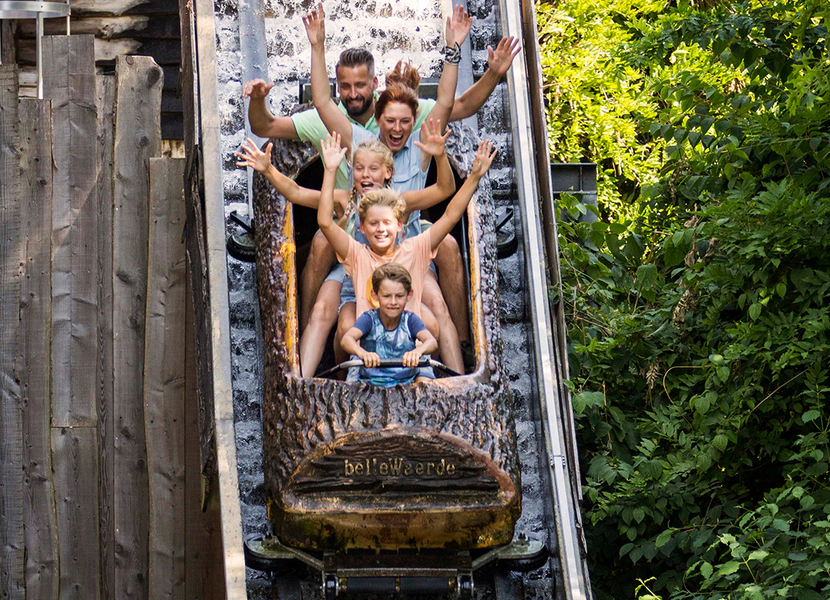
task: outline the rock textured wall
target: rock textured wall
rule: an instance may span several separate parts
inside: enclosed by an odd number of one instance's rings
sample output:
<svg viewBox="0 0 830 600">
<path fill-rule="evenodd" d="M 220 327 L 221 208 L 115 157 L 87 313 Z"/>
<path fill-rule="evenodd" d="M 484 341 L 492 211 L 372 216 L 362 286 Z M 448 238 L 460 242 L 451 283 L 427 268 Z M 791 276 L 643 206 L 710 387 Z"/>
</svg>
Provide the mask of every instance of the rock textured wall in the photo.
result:
<svg viewBox="0 0 830 600">
<path fill-rule="evenodd" d="M 327 43 L 326 59 L 329 77 L 334 77 L 334 67 L 342 50 L 353 47 L 368 47 L 373 52 L 376 62 L 376 73 L 380 80 L 381 87 L 385 87 L 384 76 L 400 59 L 407 59 L 426 76 L 436 76 L 440 73 L 441 49 L 444 43 L 441 12 L 438 3 L 410 1 L 385 2 L 337 0 L 325 2 Z M 292 1 L 282 2 L 272 0 L 266 3 L 266 17 L 265 21 L 268 56 L 280 59 L 269 61 L 269 76 L 277 84 L 270 94 L 273 109 L 285 115 L 296 101 L 298 79 L 310 77 L 310 48 L 301 18 L 308 11 L 309 3 Z"/>
</svg>

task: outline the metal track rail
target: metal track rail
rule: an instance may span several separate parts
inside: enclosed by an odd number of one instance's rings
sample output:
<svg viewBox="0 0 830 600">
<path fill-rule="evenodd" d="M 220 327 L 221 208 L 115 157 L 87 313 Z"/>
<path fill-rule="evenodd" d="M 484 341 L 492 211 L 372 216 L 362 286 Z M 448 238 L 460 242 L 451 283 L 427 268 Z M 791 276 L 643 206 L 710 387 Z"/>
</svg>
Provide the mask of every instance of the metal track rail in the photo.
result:
<svg viewBox="0 0 830 600">
<path fill-rule="evenodd" d="M 570 400 L 562 383 L 567 376 L 567 356 L 564 351 L 564 325 L 561 310 L 551 311 L 548 294 L 551 285 L 559 285 L 557 256 L 546 258 L 546 248 L 556 251 L 555 240 L 546 239 L 543 213 L 540 207 L 540 199 L 552 197 L 549 172 L 541 172 L 535 157 L 548 157 L 545 136 L 539 141 L 538 126 L 544 131 L 544 115 L 539 102 L 531 102 L 532 96 L 539 94 L 540 68 L 537 49 L 538 44 L 533 3 L 528 0 L 502 0 L 500 4 L 503 33 L 521 38 L 526 52 L 519 55 L 507 75 L 516 169 L 515 175 L 522 222 L 528 293 L 537 380 L 537 390 L 543 423 L 560 563 L 563 577 L 564 597 L 570 600 L 586 600 L 591 597 L 579 508 L 579 475 Z M 530 81 L 536 82 L 535 90 L 530 88 Z M 548 212 L 548 220 L 554 217 Z"/>
</svg>

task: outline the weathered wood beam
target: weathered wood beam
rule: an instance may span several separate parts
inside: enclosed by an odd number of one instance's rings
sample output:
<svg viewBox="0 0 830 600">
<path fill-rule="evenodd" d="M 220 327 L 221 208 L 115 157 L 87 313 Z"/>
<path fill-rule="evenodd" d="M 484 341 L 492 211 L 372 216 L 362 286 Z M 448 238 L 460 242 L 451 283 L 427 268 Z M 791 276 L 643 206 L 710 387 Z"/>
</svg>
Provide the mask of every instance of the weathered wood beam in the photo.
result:
<svg viewBox="0 0 830 600">
<path fill-rule="evenodd" d="M 100 563 L 98 549 L 98 495 L 97 491 L 98 469 L 96 442 L 97 433 L 94 427 L 79 426 L 75 427 L 52 427 L 51 440 L 58 525 L 59 531 L 61 598 L 82 598 L 92 600 L 100 599 Z"/>
<path fill-rule="evenodd" d="M 184 190 L 183 185 L 184 159 L 149 158 L 150 198 L 148 288 L 146 319 L 145 347 L 153 350 L 147 352 L 145 363 L 144 398 L 149 480 L 149 597 L 187 600 L 185 584 L 185 405 L 185 366 L 186 256 L 182 236 L 185 220 Z"/>
<path fill-rule="evenodd" d="M 100 566 L 98 504 L 97 404 L 98 294 L 98 208 L 96 162 L 97 116 L 95 105 L 95 71 L 92 36 L 49 36 L 44 39 L 44 97 L 52 100 L 54 174 L 52 204 L 52 236 L 51 393 L 51 437 L 58 533 L 60 589 L 61 597 L 72 594 L 94 600 L 99 597 Z"/>
<path fill-rule="evenodd" d="M 100 13 L 110 15 L 119 15 L 142 4 L 148 3 L 150 0 L 73 0 L 71 3 L 71 8 L 73 15 L 79 15 L 89 13 Z"/>
<path fill-rule="evenodd" d="M 27 598 L 58 600 L 59 591 L 59 564 L 57 519 L 53 478 L 51 438 L 51 390 L 50 363 L 52 296 L 51 260 L 53 173 L 52 108 L 51 100 L 23 99 L 20 104 L 20 152 L 22 221 L 25 235 L 24 276 L 21 282 L 21 348 L 20 367 L 21 395 L 26 409 L 22 417 L 25 442 L 23 449 L 23 470 L 27 490 L 24 504 Z"/>
<path fill-rule="evenodd" d="M 99 342 L 97 366 L 98 394 L 97 402 L 98 418 L 99 490 L 100 547 L 101 565 L 101 596 L 106 599 L 115 598 L 115 572 L 114 511 L 116 479 L 115 469 L 114 442 L 116 417 L 114 413 L 113 316 L 113 195 L 113 162 L 115 102 L 115 77 L 111 75 L 97 75 L 96 80 L 96 102 L 98 114 L 98 131 L 96 152 L 99 232 L 98 245 L 100 259 L 98 267 L 98 336 Z"/>
<path fill-rule="evenodd" d="M 242 530 L 234 429 L 230 351 L 230 326 L 225 239 L 224 192 L 222 181 L 222 150 L 219 111 L 215 16 L 213 3 L 206 0 L 193 0 L 196 55 L 198 62 L 198 107 L 200 129 L 197 135 L 200 149 L 199 169 L 203 179 L 203 195 L 206 264 L 210 288 L 209 320 L 211 345 L 210 364 L 214 409 L 210 417 L 214 422 L 219 501 L 222 513 L 223 566 L 226 599 L 231 600 L 247 598 L 242 537 Z"/>
<path fill-rule="evenodd" d="M 202 600 L 225 600 L 224 571 L 214 567 L 223 561 L 223 548 L 221 536 L 221 512 L 216 494 L 202 511 L 203 478 L 200 451 L 200 405 L 198 387 L 198 373 L 199 367 L 196 348 L 196 313 L 194 309 L 194 293 L 191 283 L 192 279 L 188 276 L 187 283 L 185 350 L 186 354 L 185 399 L 185 514 L 186 598 L 198 598 Z M 189 263 L 188 272 L 192 271 Z"/>
<path fill-rule="evenodd" d="M 17 20 L 0 20 L 0 63 L 10 65 L 16 63 L 15 32 L 17 25 Z"/>
<path fill-rule="evenodd" d="M 128 15 L 126 16 L 93 16 L 71 19 L 71 31 L 72 35 L 85 34 L 91 34 L 103 39 L 108 39 L 138 32 L 146 33 L 150 20 L 149 16 Z M 66 19 L 45 19 L 44 24 L 44 35 L 66 35 Z M 19 35 L 24 38 L 34 38 L 36 34 L 36 20 L 32 19 L 20 20 L 18 27 Z"/>
<path fill-rule="evenodd" d="M 23 422 L 19 383 L 15 363 L 19 354 L 19 332 L 20 272 L 24 247 L 21 231 L 21 217 L 19 197 L 19 139 L 17 67 L 13 65 L 0 65 L 0 329 L 3 333 L 0 337 L 0 596 L 14 600 L 23 600 L 25 593 L 24 567 L 23 476 L 21 468 L 23 459 Z"/>
<path fill-rule="evenodd" d="M 91 36 L 49 36 L 44 39 L 44 96 L 53 102 L 55 176 L 52 208 L 53 234 L 52 370 L 53 384 L 52 427 L 93 426 L 97 425 L 95 368 L 97 351 L 97 248 L 98 230 L 95 155 L 97 120 L 95 105 L 95 70 Z"/>
<path fill-rule="evenodd" d="M 115 456 L 114 468 L 117 484 L 113 507 L 115 562 L 115 597 L 146 597 L 148 568 L 148 482 L 143 401 L 143 390 L 145 315 L 148 244 L 148 191 L 147 160 L 161 153 L 160 110 L 162 71 L 151 58 L 126 56 L 116 59 L 116 106 L 113 170 L 113 317 L 114 413 L 116 421 L 114 432 Z"/>
<path fill-rule="evenodd" d="M 198 118 L 196 111 L 199 101 L 197 79 L 196 75 L 198 71 L 196 61 L 197 57 L 195 35 L 195 24 L 192 3 L 188 0 L 179 0 L 179 11 L 180 17 L 179 26 L 181 37 L 181 95 L 183 104 L 184 124 L 184 138 L 185 146 L 189 153 L 187 166 L 185 172 L 188 178 L 193 162 L 196 158 L 195 149 L 199 135 Z"/>
</svg>

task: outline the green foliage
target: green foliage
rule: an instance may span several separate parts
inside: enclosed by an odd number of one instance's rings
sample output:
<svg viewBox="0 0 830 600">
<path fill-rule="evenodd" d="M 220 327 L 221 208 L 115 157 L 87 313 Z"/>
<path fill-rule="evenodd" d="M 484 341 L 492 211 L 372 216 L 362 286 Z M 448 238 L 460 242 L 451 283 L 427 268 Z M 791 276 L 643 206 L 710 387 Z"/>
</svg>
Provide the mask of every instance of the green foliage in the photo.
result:
<svg viewBox="0 0 830 600">
<path fill-rule="evenodd" d="M 830 598 L 830 489 L 828 482 L 830 418 L 826 409 L 830 385 L 830 211 L 830 65 L 826 44 L 830 8 L 816 0 L 718 4 L 707 11 L 650 1 L 614 3 L 572 0 L 540 7 L 540 27 L 546 40 L 549 122 L 554 160 L 594 160 L 602 167 L 601 220 L 591 224 L 565 218 L 559 227 L 565 300 L 570 327 L 572 388 L 580 433 L 593 587 L 598 598 Z M 558 207 L 576 217 L 588 209 L 566 194 Z M 593 52 L 592 74 L 578 82 L 564 81 L 586 71 Z"/>
<path fill-rule="evenodd" d="M 598 162 L 599 203 L 613 214 L 626 214 L 628 207 L 625 200 L 636 194 L 642 185 L 654 183 L 661 158 L 662 143 L 656 143 L 638 130 L 639 120 L 655 118 L 657 107 L 644 94 L 646 84 L 642 73 L 617 55 L 619 46 L 638 34 L 625 26 L 642 12 L 656 16 L 665 6 L 662 0 L 598 0 L 578 3 L 541 4 L 538 13 L 543 74 L 546 80 L 545 93 L 549 117 L 548 137 L 553 161 L 559 162 Z"/>
</svg>

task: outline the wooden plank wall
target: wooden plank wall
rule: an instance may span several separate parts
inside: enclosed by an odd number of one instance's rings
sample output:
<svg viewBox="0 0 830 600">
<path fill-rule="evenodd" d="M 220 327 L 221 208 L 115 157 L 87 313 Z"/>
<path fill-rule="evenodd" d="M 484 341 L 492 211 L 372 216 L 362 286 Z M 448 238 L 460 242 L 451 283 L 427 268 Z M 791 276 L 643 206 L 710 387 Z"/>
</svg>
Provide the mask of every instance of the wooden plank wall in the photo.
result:
<svg viewBox="0 0 830 600">
<path fill-rule="evenodd" d="M 20 297 L 22 252 L 20 204 L 18 200 L 20 175 L 16 160 L 19 146 L 18 93 L 17 70 L 14 65 L 0 65 L 0 173 L 0 332 L 0 448 L 0 596 L 15 598 L 23 588 L 24 535 L 23 518 L 23 423 L 19 384 L 15 364 L 18 358 L 20 334 L 17 312 Z"/>
<path fill-rule="evenodd" d="M 21 281 L 21 356 L 19 373 L 23 404 L 26 408 L 23 414 L 24 424 L 23 471 L 28 489 L 29 501 L 23 504 L 27 555 L 25 576 L 28 598 L 54 598 L 58 592 L 58 539 L 51 443 L 51 373 L 50 369 L 52 301 L 51 258 L 53 171 L 52 105 L 50 100 L 38 101 L 24 98 L 20 103 L 20 167 L 21 175 L 20 204 L 23 215 L 24 271 L 27 275 Z"/>
<path fill-rule="evenodd" d="M 161 158 L 160 114 L 163 71 L 148 57 L 119 57 L 115 76 L 96 75 L 92 36 L 57 36 L 44 39 L 45 100 L 19 99 L 15 66 L 0 66 L 0 348 L 0 597 L 11 600 L 161 598 L 207 600 L 224 597 L 221 563 L 221 526 L 217 498 L 208 499 L 208 512 L 201 512 L 202 479 L 196 386 L 195 323 L 184 242 L 184 159 Z"/>
</svg>

